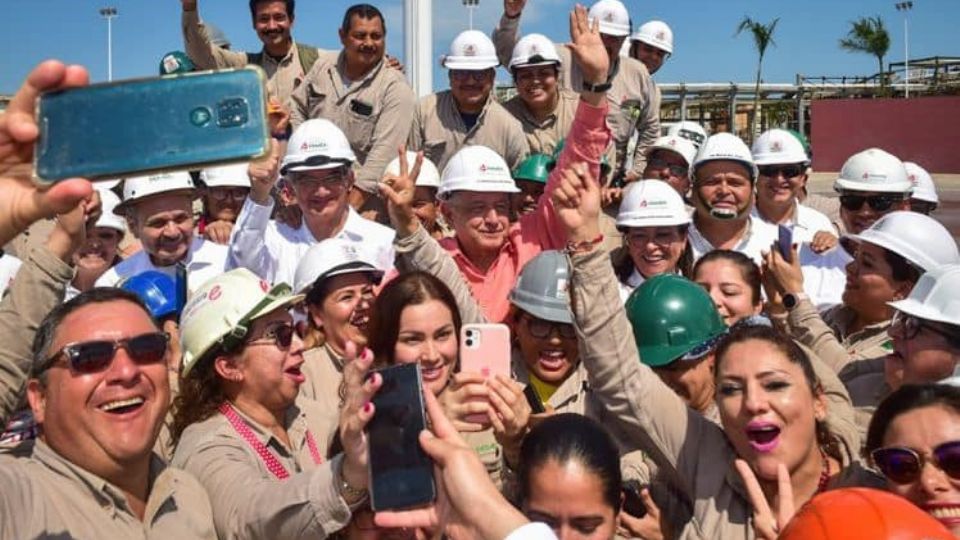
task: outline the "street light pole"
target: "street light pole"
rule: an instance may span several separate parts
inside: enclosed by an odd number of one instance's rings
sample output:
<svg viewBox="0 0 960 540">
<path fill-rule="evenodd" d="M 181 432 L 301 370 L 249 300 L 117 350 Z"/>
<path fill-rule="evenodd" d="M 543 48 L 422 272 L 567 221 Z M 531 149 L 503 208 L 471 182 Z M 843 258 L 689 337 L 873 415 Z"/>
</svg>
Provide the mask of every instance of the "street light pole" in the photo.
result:
<svg viewBox="0 0 960 540">
<path fill-rule="evenodd" d="M 112 19 L 118 15 L 118 10 L 114 7 L 106 7 L 99 10 L 100 15 L 107 20 L 108 28 L 108 45 L 107 49 L 108 63 L 108 81 L 112 81 Z"/>
<path fill-rule="evenodd" d="M 479 0 L 463 0 L 463 5 L 467 7 L 469 15 L 469 29 L 473 30 L 473 18 L 475 9 L 478 8 Z"/>
<path fill-rule="evenodd" d="M 905 79 L 905 98 L 909 98 L 909 45 L 908 22 L 908 12 L 913 8 L 913 1 L 907 1 L 905 2 L 899 2 L 895 4 L 896 9 L 903 12 L 904 16 L 904 47 L 905 55 L 904 59 Z"/>
</svg>

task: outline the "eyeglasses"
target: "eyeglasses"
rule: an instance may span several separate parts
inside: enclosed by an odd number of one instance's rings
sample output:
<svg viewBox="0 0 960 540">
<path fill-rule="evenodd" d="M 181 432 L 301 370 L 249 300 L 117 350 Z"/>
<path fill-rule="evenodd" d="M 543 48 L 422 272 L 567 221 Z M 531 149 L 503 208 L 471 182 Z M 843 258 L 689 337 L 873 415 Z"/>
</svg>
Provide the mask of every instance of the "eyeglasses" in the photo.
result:
<svg viewBox="0 0 960 540">
<path fill-rule="evenodd" d="M 760 176 L 775 178 L 778 174 L 782 174 L 783 178 L 793 178 L 801 175 L 805 169 L 800 165 L 792 164 L 790 165 L 772 165 L 762 166 L 758 168 Z"/>
<path fill-rule="evenodd" d="M 857 211 L 861 209 L 866 202 L 873 211 L 882 212 L 889 210 L 895 203 L 902 201 L 902 198 L 885 195 L 868 196 L 854 195 L 842 195 L 839 197 L 841 206 L 848 211 Z"/>
<path fill-rule="evenodd" d="M 218 201 L 224 201 L 228 199 L 233 199 L 234 201 L 241 202 L 245 200 L 250 189 L 244 188 L 211 188 L 208 192 L 209 197 Z"/>
<path fill-rule="evenodd" d="M 290 347 L 296 330 L 292 323 L 281 323 L 268 328 L 260 337 L 247 342 L 247 344 L 266 343 L 272 342 L 277 344 L 281 348 L 285 349 Z"/>
<path fill-rule="evenodd" d="M 561 338 L 571 339 L 576 337 L 575 327 L 571 324 L 557 323 L 533 317 L 527 316 L 526 321 L 527 329 L 533 337 L 540 339 L 548 338 L 555 330 Z"/>
<path fill-rule="evenodd" d="M 903 336 L 905 340 L 912 340 L 918 335 L 921 329 L 925 328 L 935 333 L 948 338 L 955 338 L 951 333 L 915 316 L 907 314 L 901 311 L 896 311 L 891 322 L 891 327 L 902 329 Z"/>
<path fill-rule="evenodd" d="M 134 362 L 141 365 L 145 365 L 162 362 L 165 358 L 170 335 L 164 332 L 154 332 L 117 340 L 95 340 L 71 343 L 66 345 L 48 359 L 46 364 L 49 369 L 62 356 L 66 359 L 71 370 L 79 374 L 90 374 L 103 371 L 110 365 L 118 349 L 123 348 Z"/>
<path fill-rule="evenodd" d="M 462 80 L 471 79 L 476 82 L 483 82 L 488 76 L 488 70 L 470 70 L 454 69 L 450 71 L 451 77 L 458 80 Z"/>
<path fill-rule="evenodd" d="M 909 484 L 917 481 L 926 462 L 933 464 L 954 480 L 960 480 L 960 441 L 950 441 L 941 444 L 934 448 L 929 458 L 910 448 L 895 446 L 877 449 L 871 453 L 871 457 L 884 476 L 893 482 L 899 484 Z"/>
<path fill-rule="evenodd" d="M 686 177 L 688 174 L 688 167 L 680 165 L 671 164 L 661 158 L 651 158 L 648 163 L 650 167 L 657 169 L 666 169 L 675 176 L 682 177 Z"/>
</svg>

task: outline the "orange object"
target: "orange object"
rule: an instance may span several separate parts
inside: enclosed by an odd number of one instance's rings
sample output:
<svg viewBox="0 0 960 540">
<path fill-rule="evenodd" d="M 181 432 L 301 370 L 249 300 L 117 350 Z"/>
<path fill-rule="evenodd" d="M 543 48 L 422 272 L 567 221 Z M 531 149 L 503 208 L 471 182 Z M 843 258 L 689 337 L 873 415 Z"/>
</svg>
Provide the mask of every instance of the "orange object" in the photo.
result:
<svg viewBox="0 0 960 540">
<path fill-rule="evenodd" d="M 864 488 L 845 488 L 826 492 L 815 497 L 801 508 L 779 536 L 780 540 L 953 540 L 953 535 L 942 524 L 926 512 L 902 497 L 887 492 Z"/>
</svg>

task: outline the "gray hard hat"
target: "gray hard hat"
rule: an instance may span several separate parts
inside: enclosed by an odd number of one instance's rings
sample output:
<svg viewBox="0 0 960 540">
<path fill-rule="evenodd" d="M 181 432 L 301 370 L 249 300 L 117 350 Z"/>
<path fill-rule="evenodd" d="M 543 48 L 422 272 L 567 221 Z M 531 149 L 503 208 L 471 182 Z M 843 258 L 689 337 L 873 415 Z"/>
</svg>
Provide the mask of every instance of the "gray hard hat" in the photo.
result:
<svg viewBox="0 0 960 540">
<path fill-rule="evenodd" d="M 573 320 L 569 303 L 568 286 L 570 275 L 570 268 L 566 257 L 561 251 L 544 251 L 527 263 L 523 268 L 515 286 L 510 293 L 509 300 L 517 307 L 538 318 L 554 322 L 571 324 Z"/>
<path fill-rule="evenodd" d="M 231 47 L 231 43 L 224 32 L 218 27 L 208 22 L 204 22 L 204 31 L 209 42 L 217 47 L 229 49 Z"/>
</svg>

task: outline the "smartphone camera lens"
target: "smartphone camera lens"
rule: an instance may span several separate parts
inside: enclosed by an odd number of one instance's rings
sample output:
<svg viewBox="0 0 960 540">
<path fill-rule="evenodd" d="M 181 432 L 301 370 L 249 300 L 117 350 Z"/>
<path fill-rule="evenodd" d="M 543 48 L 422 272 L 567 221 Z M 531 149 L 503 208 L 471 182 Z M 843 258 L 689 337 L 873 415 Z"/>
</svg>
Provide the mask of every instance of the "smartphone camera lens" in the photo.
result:
<svg viewBox="0 0 960 540">
<path fill-rule="evenodd" d="M 474 342 L 472 339 L 468 339 L 464 341 L 467 347 L 472 347 Z"/>
<path fill-rule="evenodd" d="M 245 99 L 241 98 L 233 98 L 221 101 L 218 105 L 218 115 L 217 122 L 219 127 L 235 127 L 244 125 L 248 122 L 249 108 Z"/>
</svg>

